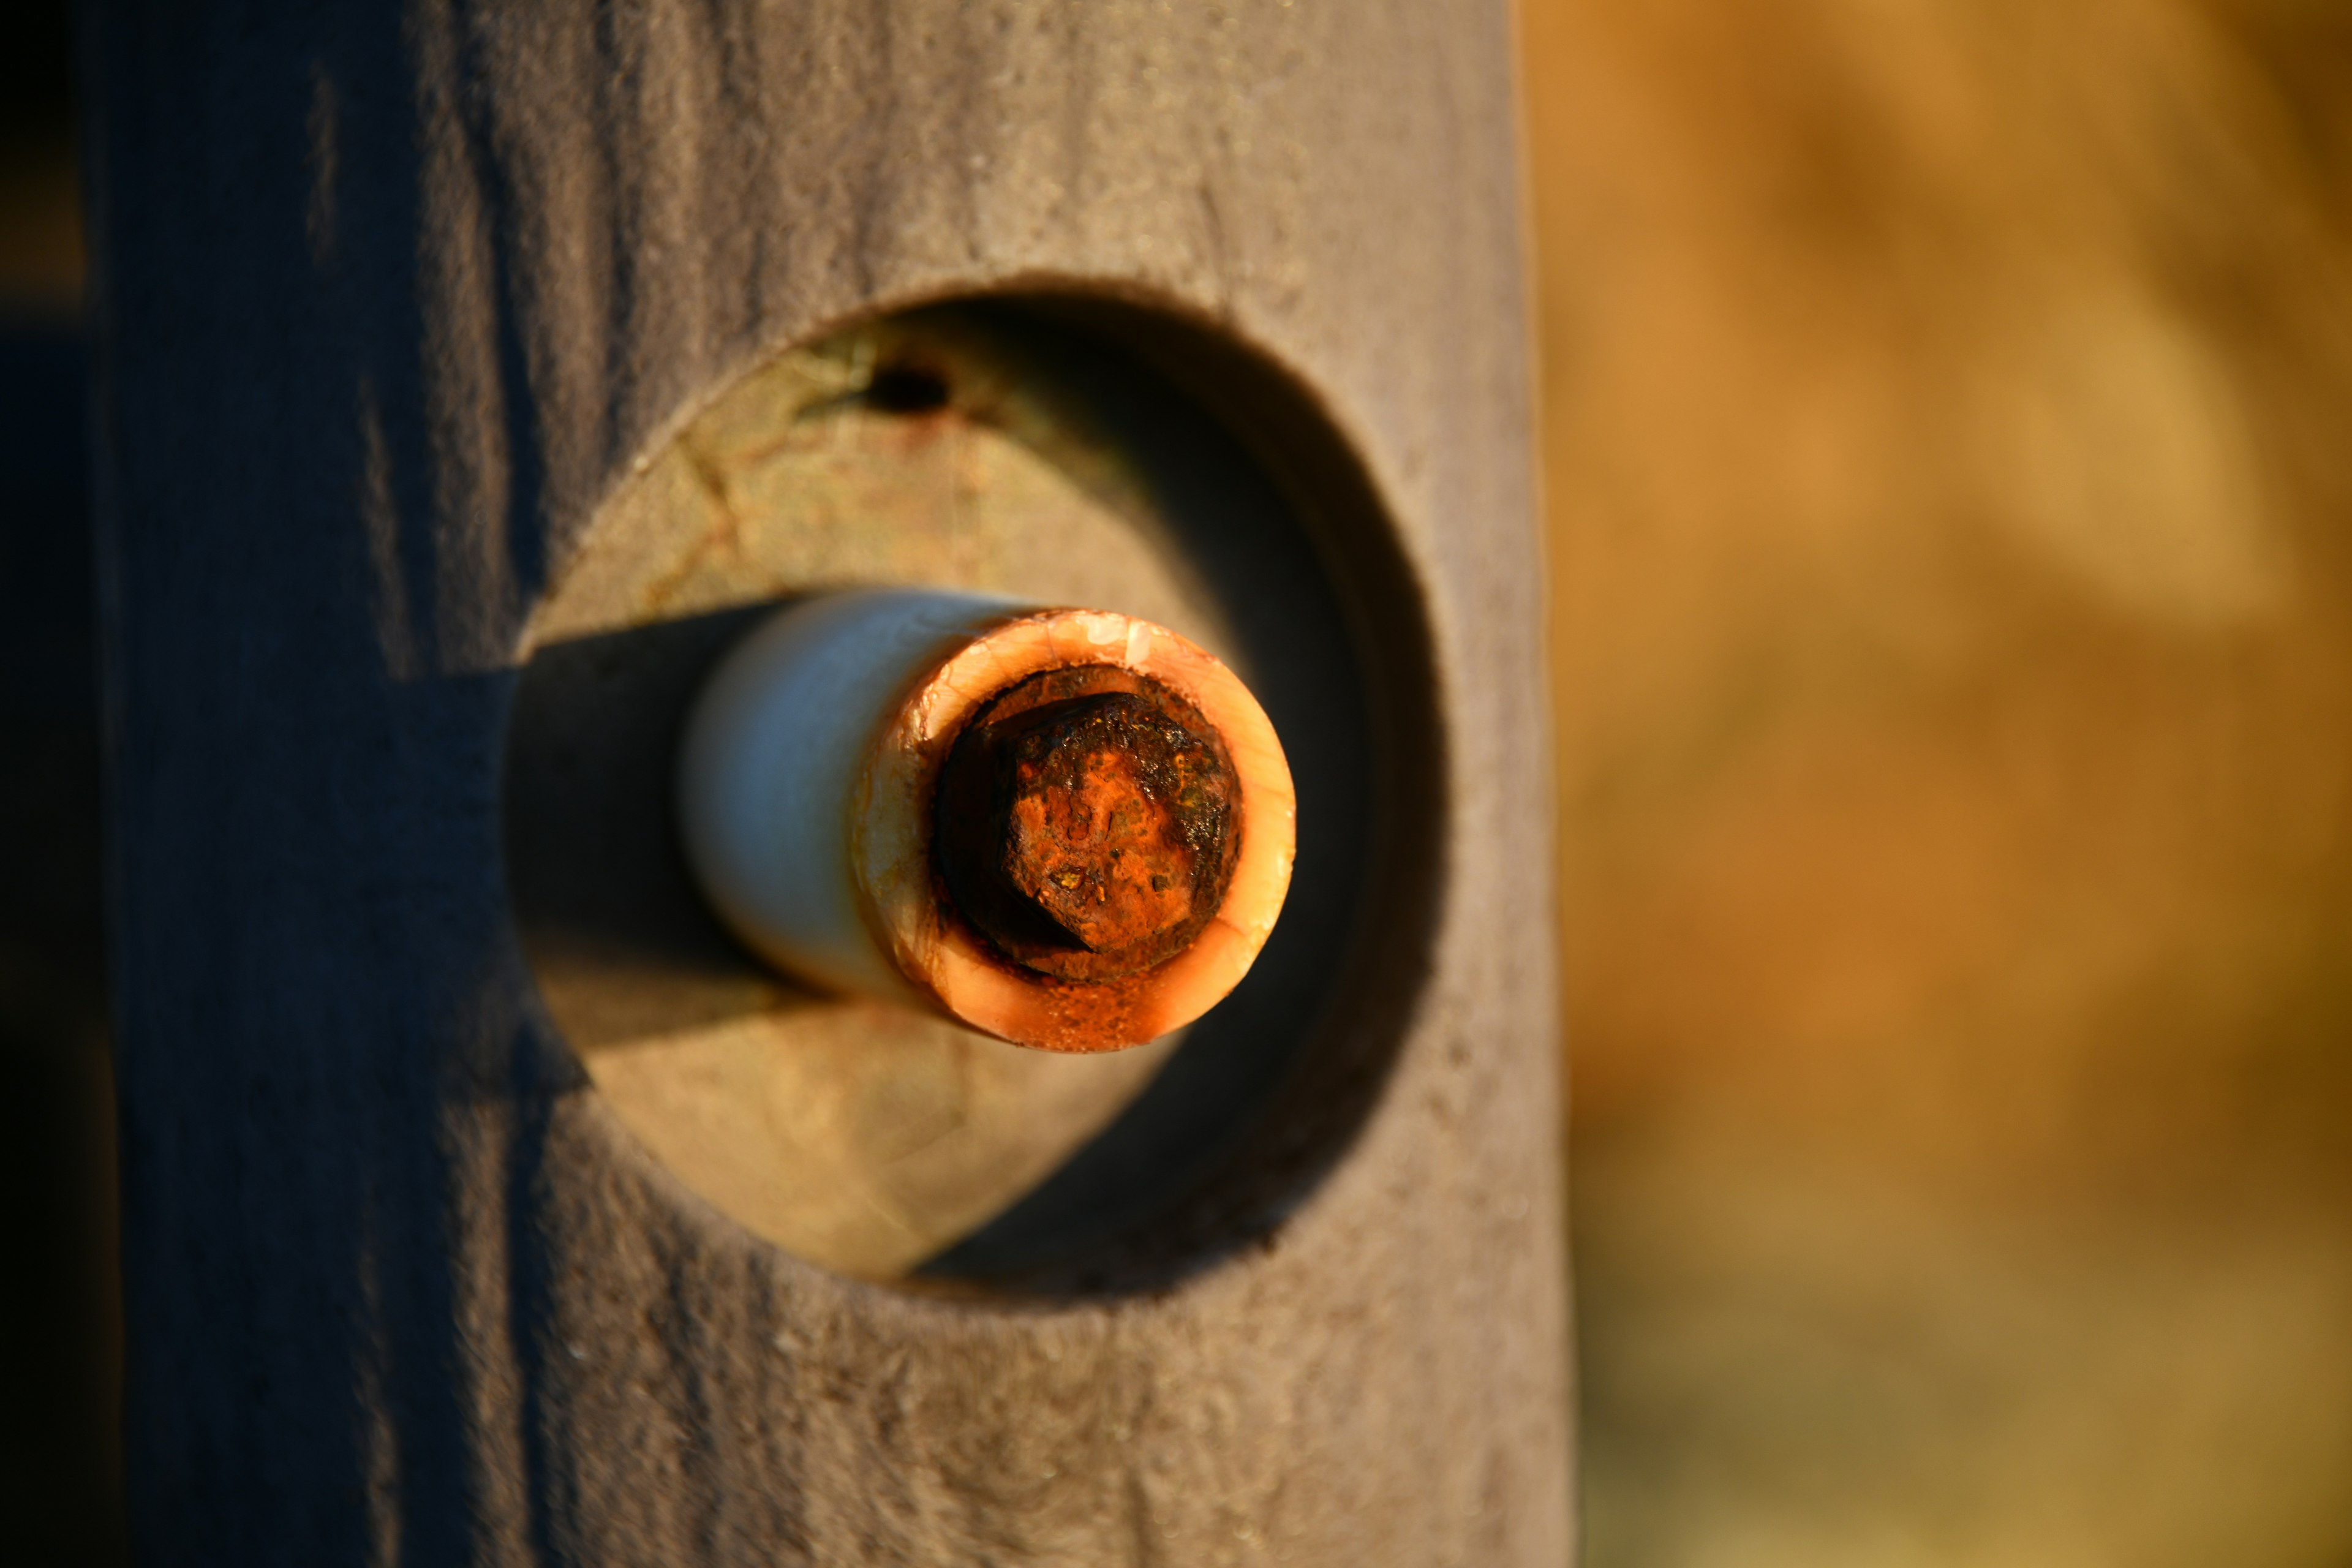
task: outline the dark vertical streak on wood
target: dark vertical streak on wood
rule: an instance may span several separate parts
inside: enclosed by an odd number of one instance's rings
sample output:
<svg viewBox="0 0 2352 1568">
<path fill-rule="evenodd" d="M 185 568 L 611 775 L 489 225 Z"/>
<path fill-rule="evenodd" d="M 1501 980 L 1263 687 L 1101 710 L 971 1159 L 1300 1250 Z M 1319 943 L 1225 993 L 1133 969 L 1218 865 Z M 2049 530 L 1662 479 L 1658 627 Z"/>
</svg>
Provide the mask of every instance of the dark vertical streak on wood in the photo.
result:
<svg viewBox="0 0 2352 1568">
<path fill-rule="evenodd" d="M 700 15 L 710 46 L 714 110 L 719 125 L 740 127 L 734 146 L 712 145 L 704 168 L 706 211 L 742 214 L 740 224 L 717 226 L 730 234 L 711 289 L 723 305 L 734 305 L 719 337 L 730 347 L 747 347 L 747 334 L 771 310 L 765 279 L 783 273 L 789 265 L 772 182 L 762 177 L 775 153 L 778 138 L 773 99 L 761 84 L 781 75 L 768 70 L 761 51 L 764 32 L 755 13 L 730 0 L 700 0 Z M 729 282 L 740 279 L 740 299 L 728 300 Z"/>
<path fill-rule="evenodd" d="M 547 1209 L 547 1159 L 553 1106 L 560 1086 L 546 1081 L 543 1053 L 524 1043 L 514 1050 L 512 1099 L 515 1121 L 506 1157 L 506 1223 L 509 1262 L 507 1330 L 517 1366 L 522 1491 L 527 1510 L 527 1537 L 533 1557 L 541 1562 L 558 1562 L 557 1510 L 572 1500 L 561 1491 L 548 1451 L 554 1438 L 549 1430 L 549 1362 L 565 1352 L 559 1339 L 555 1304 L 563 1281 L 552 1267 L 541 1216 Z"/>
<path fill-rule="evenodd" d="M 895 68 L 901 25 L 898 12 L 877 7 L 866 27 L 856 30 L 830 29 L 845 47 L 853 38 L 862 45 L 857 98 L 862 110 L 855 136 L 870 149 L 848 197 L 852 217 L 842 258 L 851 265 L 852 292 L 858 298 L 873 298 L 879 289 L 879 267 L 895 249 L 891 209 L 903 187 L 900 181 L 892 178 L 886 163 L 898 131 L 899 101 Z"/>
</svg>

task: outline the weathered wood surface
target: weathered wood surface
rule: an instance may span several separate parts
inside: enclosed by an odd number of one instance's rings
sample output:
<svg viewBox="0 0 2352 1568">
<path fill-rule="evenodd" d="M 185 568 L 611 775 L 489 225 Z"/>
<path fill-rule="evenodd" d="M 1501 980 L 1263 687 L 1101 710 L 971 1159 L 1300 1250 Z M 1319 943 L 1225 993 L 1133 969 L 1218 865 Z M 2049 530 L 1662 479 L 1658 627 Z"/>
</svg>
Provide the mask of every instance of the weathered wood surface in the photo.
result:
<svg viewBox="0 0 2352 1568">
<path fill-rule="evenodd" d="M 1498 5 L 653 5 L 197 8 L 121 0 L 88 18 L 125 1215 L 130 1477 L 140 1550 L 152 1562 L 527 1561 L 1557 1563 L 1567 1556 L 1567 1417 L 1540 642 L 1507 16 Z M 1277 1234 L 1160 1292 L 1001 1307 L 849 1283 L 758 1244 L 691 1197 L 616 1129 L 533 1003 L 499 877 L 498 766 L 520 631 L 600 501 L 664 429 L 764 356 L 871 309 L 1026 279 L 1160 300 L 1211 321 L 1295 374 L 1354 443 L 1399 529 L 1433 630 L 1444 741 L 1444 883 L 1405 1047 L 1362 1134 Z"/>
</svg>

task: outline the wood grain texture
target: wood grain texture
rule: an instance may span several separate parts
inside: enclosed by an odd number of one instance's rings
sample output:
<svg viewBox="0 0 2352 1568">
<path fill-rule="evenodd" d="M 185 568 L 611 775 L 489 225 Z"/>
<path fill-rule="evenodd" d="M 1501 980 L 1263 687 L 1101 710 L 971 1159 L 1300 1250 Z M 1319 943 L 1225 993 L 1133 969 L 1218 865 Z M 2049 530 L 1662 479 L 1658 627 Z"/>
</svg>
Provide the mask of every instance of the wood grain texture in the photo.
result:
<svg viewBox="0 0 2352 1568">
<path fill-rule="evenodd" d="M 140 1549 L 152 1562 L 1559 1563 L 1569 1550 L 1546 750 L 1507 17 L 1503 6 L 838 4 L 435 5 L 331 16 L 282 0 L 211 11 L 119 0 L 87 17 L 124 1172 L 131 1477 Z M 1433 629 L 1444 738 L 1444 889 L 1403 1052 L 1361 1136 L 1274 1237 L 1157 1293 L 1000 1307 L 847 1283 L 758 1244 L 683 1192 L 605 1114 L 534 1003 L 499 879 L 498 766 L 521 627 L 600 502 L 664 432 L 763 358 L 862 311 L 1024 281 L 1165 301 L 1287 368 L 1354 445 L 1399 531 Z"/>
</svg>

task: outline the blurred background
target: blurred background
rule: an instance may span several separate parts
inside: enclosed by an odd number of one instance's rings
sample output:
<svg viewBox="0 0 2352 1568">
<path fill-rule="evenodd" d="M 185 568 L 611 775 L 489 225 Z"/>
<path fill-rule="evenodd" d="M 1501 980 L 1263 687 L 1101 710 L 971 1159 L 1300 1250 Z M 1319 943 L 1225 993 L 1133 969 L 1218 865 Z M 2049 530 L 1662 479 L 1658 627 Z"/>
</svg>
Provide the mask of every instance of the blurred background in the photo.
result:
<svg viewBox="0 0 2352 1568">
<path fill-rule="evenodd" d="M 2352 1562 L 2352 5 L 2265 0 L 1526 0 L 1522 19 L 1538 244 L 1553 573 L 1586 1522 L 1591 1565 L 2337 1564 Z"/>
<path fill-rule="evenodd" d="M 1526 0 L 1523 14 L 1551 520 L 1587 1555 L 1591 1568 L 2103 1564 L 2336 1568 L 2352 1557 L 2352 5 L 2252 0 Z M 26 7 L 0 62 L 0 1212 L 19 1245 L 0 1501 L 37 1562 L 113 1562 L 111 1224 L 97 958 L 96 752 L 78 321 L 81 258 L 63 7 Z"/>
</svg>

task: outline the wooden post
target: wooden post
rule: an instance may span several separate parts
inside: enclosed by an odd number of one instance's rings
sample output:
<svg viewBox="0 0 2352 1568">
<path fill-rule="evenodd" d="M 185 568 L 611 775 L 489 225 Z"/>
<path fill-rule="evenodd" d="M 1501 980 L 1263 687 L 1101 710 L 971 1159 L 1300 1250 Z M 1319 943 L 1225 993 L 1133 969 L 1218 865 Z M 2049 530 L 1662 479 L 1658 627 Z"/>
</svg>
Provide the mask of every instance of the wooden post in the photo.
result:
<svg viewBox="0 0 2352 1568">
<path fill-rule="evenodd" d="M 100 0 L 86 17 L 128 1328 L 128 1467 L 137 1547 L 149 1562 L 1558 1563 L 1567 1559 L 1569 1452 L 1542 647 L 1508 16 L 1503 4 L 820 4 L 188 5 Z M 1202 404 L 1270 448 L 1314 422 L 1337 453 L 1298 469 L 1300 493 L 1384 529 L 1396 579 L 1356 605 L 1366 647 L 1426 643 L 1384 744 L 1427 763 L 1427 788 L 1390 792 L 1391 831 L 1425 847 L 1428 876 L 1385 885 L 1414 940 L 1360 990 L 1396 1047 L 1373 1074 L 1299 1090 L 1362 1099 L 1363 1114 L 1273 1221 L 1147 1289 L 1022 1297 L 910 1291 L 845 1279 L 760 1242 L 688 1194 L 608 1116 L 533 994 L 502 874 L 499 778 L 523 628 L 632 465 L 747 369 L 846 321 L 929 300 L 1019 288 L 1181 322 Z"/>
</svg>

